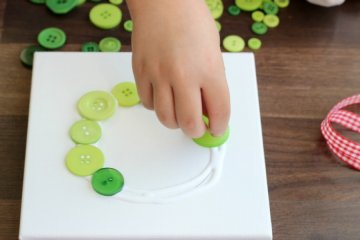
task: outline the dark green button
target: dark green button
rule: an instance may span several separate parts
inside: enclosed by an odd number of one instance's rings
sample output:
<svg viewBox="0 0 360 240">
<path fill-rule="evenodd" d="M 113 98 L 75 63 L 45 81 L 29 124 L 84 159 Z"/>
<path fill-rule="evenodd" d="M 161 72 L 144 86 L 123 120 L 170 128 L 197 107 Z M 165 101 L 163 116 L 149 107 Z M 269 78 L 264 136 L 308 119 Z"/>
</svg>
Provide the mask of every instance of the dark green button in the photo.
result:
<svg viewBox="0 0 360 240">
<path fill-rule="evenodd" d="M 82 47 L 82 51 L 85 52 L 98 52 L 100 51 L 99 46 L 97 43 L 93 42 L 87 42 L 89 43 L 85 43 Z"/>
<path fill-rule="evenodd" d="M 38 41 L 40 44 L 42 46 L 48 49 L 56 49 L 61 47 L 65 44 L 66 40 L 66 36 L 65 34 L 61 29 L 57 28 L 48 28 L 41 31 L 38 36 Z"/>
<path fill-rule="evenodd" d="M 74 8 L 78 4 L 78 0 L 46 0 L 46 6 L 52 11 L 57 14 L 63 14 L 67 13 Z"/>
<path fill-rule="evenodd" d="M 267 2 L 263 4 L 265 5 L 264 6 L 263 9 L 266 14 L 270 14 L 275 15 L 278 13 L 278 6 L 273 2 Z"/>
<path fill-rule="evenodd" d="M 263 23 L 262 23 L 257 22 L 253 24 L 252 27 L 252 31 L 257 34 L 260 35 L 262 35 L 266 33 L 268 29 L 268 27 Z"/>
<path fill-rule="evenodd" d="M 45 2 L 45 0 L 30 0 L 30 2 L 37 4 L 44 4 Z"/>
<path fill-rule="evenodd" d="M 92 181 L 92 185 L 94 190 L 98 193 L 105 196 L 111 196 L 119 192 L 123 189 L 124 183 L 124 178 L 122 174 L 118 171 L 116 169 L 110 168 L 102 168 L 97 171 L 93 174 Z"/>
<path fill-rule="evenodd" d="M 38 51 L 41 52 L 47 51 L 46 49 L 40 46 L 29 46 L 22 50 L 20 54 L 20 59 L 23 64 L 28 67 L 32 67 L 33 65 L 33 63 L 34 53 Z"/>
<path fill-rule="evenodd" d="M 232 16 L 236 16 L 240 14 L 240 8 L 236 7 L 238 6 L 233 5 L 229 7 L 228 10 L 229 14 L 234 15 Z"/>
</svg>

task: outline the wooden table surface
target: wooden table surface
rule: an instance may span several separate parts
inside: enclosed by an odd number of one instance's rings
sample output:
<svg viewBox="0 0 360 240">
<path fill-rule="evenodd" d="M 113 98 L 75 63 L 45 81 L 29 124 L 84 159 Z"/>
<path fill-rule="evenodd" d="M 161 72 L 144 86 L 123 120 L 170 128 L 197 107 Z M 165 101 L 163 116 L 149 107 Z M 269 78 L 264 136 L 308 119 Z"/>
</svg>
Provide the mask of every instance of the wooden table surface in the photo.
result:
<svg viewBox="0 0 360 240">
<path fill-rule="evenodd" d="M 281 22 L 279 26 L 260 38 L 263 44 L 262 48 L 255 53 L 264 141 L 274 239 L 360 239 L 360 172 L 339 163 L 328 149 L 319 129 L 320 124 L 332 106 L 344 98 L 360 92 L 360 0 L 347 0 L 344 5 L 328 9 L 309 4 L 304 0 L 292 0 L 288 8 L 280 10 L 279 15 Z M 38 32 L 47 27 L 59 27 L 65 31 L 68 37 L 67 44 L 58 51 L 79 51 L 83 43 L 90 41 L 97 42 L 104 37 L 111 36 L 119 38 L 123 44 L 122 51 L 131 51 L 131 35 L 121 27 L 111 30 L 101 30 L 94 27 L 88 19 L 88 12 L 95 3 L 89 2 L 64 16 L 53 15 L 44 5 L 36 5 L 24 0 L 0 0 L 0 206 L 0 239 L 18 239 L 22 187 L 31 78 L 32 71 L 22 66 L 19 60 L 19 53 L 26 46 L 36 44 Z M 232 17 L 226 11 L 219 21 L 222 25 L 221 39 L 230 34 L 240 35 L 246 40 L 254 36 L 250 29 L 252 21 L 249 13 L 243 12 L 238 17 Z M 122 4 L 123 20 L 130 19 L 126 4 Z M 359 136 L 343 129 L 339 130 L 356 140 L 360 140 Z M 233 0 L 224 0 L 225 8 L 233 4 Z"/>
</svg>

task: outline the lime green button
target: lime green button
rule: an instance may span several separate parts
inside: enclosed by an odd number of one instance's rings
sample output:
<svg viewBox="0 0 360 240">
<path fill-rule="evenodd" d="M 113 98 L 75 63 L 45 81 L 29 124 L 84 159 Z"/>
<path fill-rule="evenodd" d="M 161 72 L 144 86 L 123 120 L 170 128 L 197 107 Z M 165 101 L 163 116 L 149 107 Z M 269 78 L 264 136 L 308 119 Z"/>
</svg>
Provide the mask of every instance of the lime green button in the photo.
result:
<svg viewBox="0 0 360 240">
<path fill-rule="evenodd" d="M 214 19 L 216 19 L 220 18 L 223 13 L 224 8 L 221 0 L 205 0 L 206 3 L 209 8 L 212 15 Z"/>
<path fill-rule="evenodd" d="M 228 127 L 225 133 L 220 137 L 214 137 L 210 134 L 209 129 L 206 132 L 203 136 L 199 138 L 193 139 L 194 142 L 201 146 L 208 148 L 217 147 L 225 143 L 227 140 L 229 136 L 229 131 L 230 133 L 229 127 Z M 209 121 L 207 117 L 203 116 L 203 120 L 205 121 L 206 125 L 209 125 Z"/>
<path fill-rule="evenodd" d="M 260 9 L 263 9 L 264 5 L 264 3 L 273 1 L 271 0 L 262 0 L 262 5 L 261 3 Z"/>
<path fill-rule="evenodd" d="M 87 0 L 78 0 L 77 6 L 83 5 L 86 1 Z"/>
<path fill-rule="evenodd" d="M 104 163 L 104 156 L 101 150 L 95 146 L 89 145 L 81 145 L 74 148 L 70 151 L 66 157 L 66 164 L 69 171 L 74 174 L 78 176 L 87 176 L 92 174 L 99 169 L 103 167 Z"/>
<path fill-rule="evenodd" d="M 61 29 L 57 28 L 48 28 L 41 31 L 38 36 L 38 41 L 40 45 L 48 49 L 57 49 L 61 47 L 65 44 L 66 40 L 66 36 L 64 32 Z"/>
<path fill-rule="evenodd" d="M 63 14 L 67 13 L 74 8 L 78 4 L 78 0 L 46 0 L 46 6 L 52 11 L 57 14 Z"/>
<path fill-rule="evenodd" d="M 257 34 L 260 35 L 262 35 L 266 33 L 268 29 L 266 25 L 263 23 L 254 23 L 252 26 L 252 31 Z"/>
<path fill-rule="evenodd" d="M 133 21 L 132 20 L 128 20 L 126 21 L 125 21 L 124 25 L 124 29 L 129 32 L 132 32 L 133 28 Z"/>
<path fill-rule="evenodd" d="M 219 22 L 215 20 L 216 25 L 219 32 L 221 31 L 221 26 L 220 22 Z"/>
<path fill-rule="evenodd" d="M 46 49 L 40 46 L 29 46 L 22 50 L 20 54 L 20 59 L 23 64 L 28 67 L 32 67 L 33 65 L 33 61 L 35 52 L 42 52 L 47 51 Z"/>
<path fill-rule="evenodd" d="M 270 14 L 275 15 L 278 13 L 278 7 L 275 3 L 271 2 L 266 2 L 265 4 L 264 2 L 264 7 L 263 9 L 266 14 Z"/>
<path fill-rule="evenodd" d="M 236 6 L 233 5 L 229 7 L 228 10 L 229 14 L 235 16 L 239 15 L 240 13 L 240 8 L 239 8 Z"/>
<path fill-rule="evenodd" d="M 140 102 L 140 99 L 138 95 L 137 89 L 135 84 L 131 82 L 123 82 L 117 85 L 116 85 L 112 92 L 115 97 L 120 105 L 126 107 L 134 106 Z"/>
<path fill-rule="evenodd" d="M 121 42 L 117 39 L 112 37 L 108 37 L 103 39 L 100 41 L 99 47 L 102 52 L 119 52 L 121 48 Z"/>
<path fill-rule="evenodd" d="M 278 17 L 279 16 L 269 14 L 264 17 L 264 24 L 268 27 L 273 28 L 278 26 L 280 21 Z"/>
<path fill-rule="evenodd" d="M 89 43 L 85 43 L 82 47 L 82 51 L 85 52 L 98 52 L 100 51 L 99 46 L 97 43 L 91 42 L 87 42 Z"/>
<path fill-rule="evenodd" d="M 250 40 L 249 38 L 248 44 L 249 48 L 253 50 L 257 50 L 260 49 L 262 43 L 261 42 L 258 38 L 251 38 Z"/>
<path fill-rule="evenodd" d="M 119 25 L 121 21 L 122 15 L 121 10 L 116 6 L 112 4 L 104 3 L 103 4 L 99 4 L 92 8 L 89 15 L 90 19 L 91 22 L 96 26 L 103 29 L 110 29 L 115 27 Z"/>
<path fill-rule="evenodd" d="M 94 190 L 98 193 L 105 196 L 111 196 L 119 192 L 123 189 L 124 183 L 124 178 L 122 174 L 118 171 L 116 169 L 110 168 L 102 168 L 95 172 L 92 177 L 92 185 Z"/>
<path fill-rule="evenodd" d="M 94 91 L 86 94 L 82 96 L 78 104 L 78 109 L 81 116 L 88 119 L 92 120 L 99 121 L 105 120 L 109 118 L 115 113 L 117 105 L 116 100 L 110 93 L 102 91 Z"/>
<path fill-rule="evenodd" d="M 290 1 L 288 0 L 274 0 L 275 4 L 279 7 L 282 8 L 286 8 L 289 4 Z"/>
<path fill-rule="evenodd" d="M 119 5 L 123 3 L 123 0 L 109 0 L 109 2 L 115 5 Z"/>
<path fill-rule="evenodd" d="M 252 14 L 252 19 L 256 22 L 262 22 L 264 18 L 264 13 L 260 11 L 254 11 Z"/>
<path fill-rule="evenodd" d="M 231 36 L 227 36 L 223 41 L 223 46 L 227 51 L 232 52 L 240 52 L 244 49 L 245 45 L 245 44 L 244 40 L 240 37 L 235 35 L 229 35 Z"/>
<path fill-rule="evenodd" d="M 242 10 L 247 11 L 253 11 L 257 9 L 261 6 L 262 2 L 262 0 L 235 0 L 235 4 Z"/>
<path fill-rule="evenodd" d="M 77 122 L 71 127 L 70 131 L 70 135 L 73 141 L 78 144 L 91 144 L 96 142 L 100 139 L 102 131 L 100 126 L 97 122 L 89 120 L 82 120 Z"/>
<path fill-rule="evenodd" d="M 31 2 L 37 4 L 44 4 L 45 2 L 45 0 L 28 0 Z"/>
</svg>

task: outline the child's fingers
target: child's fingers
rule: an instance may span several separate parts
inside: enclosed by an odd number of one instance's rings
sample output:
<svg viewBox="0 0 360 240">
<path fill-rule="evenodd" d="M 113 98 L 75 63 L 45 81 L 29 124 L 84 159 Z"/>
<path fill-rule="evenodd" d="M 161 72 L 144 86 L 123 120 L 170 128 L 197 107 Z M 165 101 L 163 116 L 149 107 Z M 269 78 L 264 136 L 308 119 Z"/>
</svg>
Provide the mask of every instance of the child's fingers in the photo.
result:
<svg viewBox="0 0 360 240">
<path fill-rule="evenodd" d="M 150 110 L 154 110 L 153 95 L 153 87 L 151 83 L 151 82 L 146 79 L 142 79 L 138 77 L 137 78 L 135 73 L 135 79 L 137 87 L 138 94 L 142 104 L 144 107 Z"/>
</svg>

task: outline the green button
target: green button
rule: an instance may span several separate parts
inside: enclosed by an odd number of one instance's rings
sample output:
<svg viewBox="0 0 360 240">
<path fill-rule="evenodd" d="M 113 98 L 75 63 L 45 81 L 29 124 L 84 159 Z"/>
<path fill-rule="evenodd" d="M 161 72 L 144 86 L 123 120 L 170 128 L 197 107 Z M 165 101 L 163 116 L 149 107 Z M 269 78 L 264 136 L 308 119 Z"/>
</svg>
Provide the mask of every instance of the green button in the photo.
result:
<svg viewBox="0 0 360 240">
<path fill-rule="evenodd" d="M 74 174 L 78 176 L 87 176 L 92 174 L 99 169 L 103 167 L 104 163 L 104 156 L 101 150 L 95 146 L 89 145 L 80 145 L 70 150 L 66 158 L 66 164 L 69 171 Z"/>
<path fill-rule="evenodd" d="M 42 52 L 47 51 L 46 49 L 40 46 L 29 46 L 22 50 L 20 54 L 20 59 L 23 64 L 28 67 L 32 67 L 33 65 L 33 60 L 35 51 L 36 52 Z"/>
<path fill-rule="evenodd" d="M 242 10 L 247 11 L 253 11 L 257 9 L 261 6 L 262 2 L 262 0 L 235 0 L 235 4 Z"/>
<path fill-rule="evenodd" d="M 275 3 L 271 2 L 266 2 L 265 4 L 264 2 L 264 7 L 263 9 L 266 14 L 270 14 L 275 15 L 278 13 L 278 7 Z"/>
<path fill-rule="evenodd" d="M 119 192 L 123 189 L 124 183 L 124 178 L 122 174 L 118 171 L 116 169 L 110 168 L 102 168 L 95 172 L 92 177 L 92 185 L 94 190 L 98 193 L 105 196 L 111 196 Z"/>
<path fill-rule="evenodd" d="M 100 126 L 97 122 L 89 120 L 82 120 L 77 122 L 71 127 L 70 131 L 70 135 L 73 141 L 78 144 L 91 144 L 96 142 L 100 139 L 102 131 Z"/>
<path fill-rule="evenodd" d="M 245 44 L 244 40 L 240 37 L 235 35 L 229 35 L 231 36 L 227 36 L 223 41 L 223 46 L 227 51 L 232 52 L 240 52 L 244 49 L 245 45 Z"/>
<path fill-rule="evenodd" d="M 260 35 L 262 35 L 266 33 L 268 29 L 266 25 L 263 23 L 254 23 L 252 26 L 252 31 L 257 34 Z"/>
<path fill-rule="evenodd" d="M 272 28 L 276 27 L 278 26 L 280 21 L 278 17 L 279 16 L 269 14 L 265 16 L 264 20 L 264 24 L 269 27 Z"/>
<path fill-rule="evenodd" d="M 132 32 L 133 28 L 133 21 L 132 20 L 128 20 L 126 21 L 125 21 L 124 25 L 124 29 L 129 32 Z"/>
<path fill-rule="evenodd" d="M 61 29 L 57 28 L 48 28 L 41 31 L 38 36 L 38 41 L 40 45 L 48 49 L 57 49 L 61 47 L 65 44 L 66 40 L 66 36 L 64 32 Z"/>
<path fill-rule="evenodd" d="M 86 1 L 87 0 L 78 0 L 77 6 L 83 5 Z"/>
<path fill-rule="evenodd" d="M 100 41 L 99 47 L 102 52 L 119 52 L 121 48 L 121 42 L 117 39 L 112 37 L 108 37 L 103 39 Z"/>
<path fill-rule="evenodd" d="M 89 15 L 90 19 L 91 22 L 96 26 L 103 29 L 110 29 L 115 27 L 119 25 L 121 21 L 122 15 L 122 13 L 120 9 L 112 4 L 102 3 L 104 4 L 99 4 L 92 8 Z"/>
<path fill-rule="evenodd" d="M 223 13 L 224 8 L 221 0 L 205 0 L 206 3 L 209 8 L 212 15 L 214 19 L 216 19 L 220 18 Z"/>
<path fill-rule="evenodd" d="M 252 38 L 248 40 L 248 47 L 253 50 L 257 50 L 260 49 L 262 42 L 257 38 Z"/>
<path fill-rule="evenodd" d="M 45 0 L 28 0 L 31 2 L 37 4 L 44 4 L 45 2 Z"/>
<path fill-rule="evenodd" d="M 102 91 L 94 91 L 86 94 L 82 96 L 78 104 L 78 109 L 81 116 L 88 119 L 92 120 L 99 121 L 105 120 L 111 117 L 115 112 L 117 107 L 116 100 L 110 93 Z"/>
<path fill-rule="evenodd" d="M 279 7 L 282 8 L 286 8 L 289 4 L 289 0 L 274 0 L 275 4 Z"/>
<path fill-rule="evenodd" d="M 263 9 L 264 5 L 264 3 L 273 1 L 271 0 L 262 0 L 262 5 L 261 3 L 260 9 Z"/>
<path fill-rule="evenodd" d="M 98 52 L 100 51 L 99 46 L 97 43 L 91 42 L 87 42 L 89 43 L 85 43 L 82 47 L 82 51 L 85 52 Z"/>
<path fill-rule="evenodd" d="M 229 127 L 228 127 L 225 133 L 220 137 L 214 137 L 210 134 L 209 129 L 206 132 L 203 136 L 199 138 L 193 139 L 194 142 L 201 146 L 208 148 L 218 147 L 226 142 L 229 136 L 229 131 L 230 133 Z M 207 117 L 203 116 L 203 120 L 205 121 L 206 125 L 209 125 L 209 121 Z"/>
<path fill-rule="evenodd" d="M 240 8 L 239 8 L 236 6 L 233 5 L 229 7 L 228 10 L 229 14 L 235 16 L 239 15 L 240 13 Z"/>
<path fill-rule="evenodd" d="M 100 2 L 102 0 L 89 0 L 92 2 Z"/>
<path fill-rule="evenodd" d="M 109 2 L 115 5 L 119 5 L 124 2 L 123 1 L 123 0 L 109 0 Z"/>
<path fill-rule="evenodd" d="M 256 22 L 262 22 L 264 18 L 264 13 L 260 11 L 254 11 L 252 14 L 252 19 Z"/>
<path fill-rule="evenodd" d="M 137 89 L 135 84 L 131 82 L 123 82 L 117 85 L 116 85 L 112 92 L 115 97 L 120 105 L 126 107 L 134 106 L 140 102 L 140 99 L 138 95 Z"/>
<path fill-rule="evenodd" d="M 221 26 L 220 22 L 219 22 L 215 20 L 216 25 L 219 32 L 221 31 Z"/>
<path fill-rule="evenodd" d="M 67 13 L 75 7 L 77 6 L 78 2 L 78 0 L 46 0 L 46 6 L 52 11 L 57 14 L 63 14 Z"/>
</svg>

